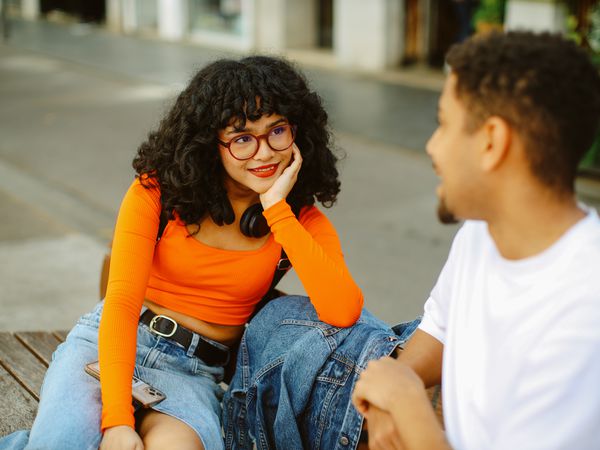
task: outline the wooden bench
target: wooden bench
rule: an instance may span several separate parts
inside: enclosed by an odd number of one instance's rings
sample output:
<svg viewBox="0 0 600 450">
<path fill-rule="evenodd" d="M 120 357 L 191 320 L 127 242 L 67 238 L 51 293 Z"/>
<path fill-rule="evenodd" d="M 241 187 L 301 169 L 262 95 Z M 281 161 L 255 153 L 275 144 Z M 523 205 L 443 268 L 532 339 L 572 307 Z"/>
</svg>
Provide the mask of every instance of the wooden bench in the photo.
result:
<svg viewBox="0 0 600 450">
<path fill-rule="evenodd" d="M 55 349 L 66 337 L 67 331 L 57 331 L 53 332 L 0 332 L 0 390 L 2 397 L 0 404 L 0 437 L 17 430 L 30 428 L 36 413 L 39 399 L 39 393 L 45 373 Z"/>
<path fill-rule="evenodd" d="M 53 332 L 0 332 L 0 391 L 2 398 L 0 405 L 0 437 L 21 429 L 30 429 L 37 410 L 39 395 L 45 372 L 49 365 L 52 354 L 57 346 L 66 338 L 67 331 L 55 331 Z M 443 424 L 441 396 L 439 386 L 427 390 L 439 419 Z"/>
</svg>

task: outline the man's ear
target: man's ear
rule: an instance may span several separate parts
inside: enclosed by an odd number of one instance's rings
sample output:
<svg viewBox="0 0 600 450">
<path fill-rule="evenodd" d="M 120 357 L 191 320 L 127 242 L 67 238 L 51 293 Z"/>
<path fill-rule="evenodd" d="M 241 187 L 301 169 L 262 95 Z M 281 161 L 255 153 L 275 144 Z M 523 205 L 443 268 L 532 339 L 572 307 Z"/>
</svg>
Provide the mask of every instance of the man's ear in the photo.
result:
<svg viewBox="0 0 600 450">
<path fill-rule="evenodd" d="M 481 159 L 482 169 L 487 172 L 496 170 L 502 164 L 509 152 L 512 140 L 512 129 L 508 122 L 502 118 L 497 116 L 490 116 L 484 123 L 481 130 L 482 134 L 482 157 Z"/>
</svg>

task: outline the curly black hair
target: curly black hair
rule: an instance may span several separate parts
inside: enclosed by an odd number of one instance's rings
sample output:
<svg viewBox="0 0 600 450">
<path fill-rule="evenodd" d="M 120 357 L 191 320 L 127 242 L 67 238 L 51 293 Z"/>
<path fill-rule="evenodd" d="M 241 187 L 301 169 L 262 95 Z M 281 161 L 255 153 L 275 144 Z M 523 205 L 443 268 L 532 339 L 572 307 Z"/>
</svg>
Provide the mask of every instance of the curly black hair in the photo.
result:
<svg viewBox="0 0 600 450">
<path fill-rule="evenodd" d="M 556 34 L 517 31 L 504 34 L 496 32 L 472 38 L 451 48 L 447 56 L 448 65 L 457 77 L 456 94 L 468 109 L 467 129 L 474 131 L 490 116 L 495 115 L 503 118 L 519 133 L 526 145 L 525 151 L 532 173 L 545 184 L 563 193 L 572 193 L 578 165 L 585 152 L 589 149 L 597 133 L 600 122 L 600 76 L 585 52 L 573 43 Z"/>
<path fill-rule="evenodd" d="M 296 142 L 302 154 L 303 162 L 297 181 L 286 200 L 297 214 L 303 206 L 314 204 L 316 199 L 327 207 L 333 206 L 340 189 L 336 164 L 338 159 L 332 151 L 328 126 L 328 118 L 318 94 L 310 89 L 304 76 L 288 62 L 279 58 L 263 56 L 250 56 L 239 60 L 223 59 L 211 63 L 198 72 L 179 96 L 156 130 L 149 133 L 147 140 L 139 148 L 132 164 L 145 188 L 160 187 L 162 207 L 171 220 L 176 212 L 185 224 L 196 224 L 208 213 L 217 225 L 230 224 L 236 220 L 224 186 L 224 171 L 217 147 L 218 131 L 232 124 L 237 128 L 243 128 L 247 120 L 254 121 L 264 115 L 279 114 L 297 127 Z"/>
</svg>

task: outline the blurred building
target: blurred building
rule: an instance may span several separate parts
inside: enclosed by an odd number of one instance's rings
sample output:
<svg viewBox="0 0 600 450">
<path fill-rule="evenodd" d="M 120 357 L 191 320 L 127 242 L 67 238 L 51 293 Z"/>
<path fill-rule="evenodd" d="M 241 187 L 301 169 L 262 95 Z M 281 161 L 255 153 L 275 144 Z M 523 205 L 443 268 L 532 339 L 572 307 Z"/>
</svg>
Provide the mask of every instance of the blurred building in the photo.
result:
<svg viewBox="0 0 600 450">
<path fill-rule="evenodd" d="M 451 44 L 464 38 L 473 31 L 475 18 L 478 27 L 497 26 L 563 31 L 566 25 L 566 6 L 570 3 L 581 5 L 579 13 L 582 18 L 596 0 L 4 0 L 20 3 L 24 15 L 30 18 L 56 9 L 77 16 L 82 20 L 105 23 L 112 30 L 128 34 L 146 34 L 173 41 L 186 40 L 203 45 L 241 51 L 255 51 L 283 53 L 294 50 L 313 53 L 337 67 L 376 71 L 421 61 L 441 67 L 444 54 Z"/>
<path fill-rule="evenodd" d="M 254 51 L 284 53 L 289 50 L 312 51 L 326 58 L 336 66 L 361 68 L 375 70 L 397 65 L 401 60 L 403 48 L 403 0 L 173 0 L 106 0 L 107 11 L 106 22 L 110 28 L 127 32 L 154 32 L 162 38 L 170 40 L 184 39 L 204 45 L 220 47 L 240 51 Z"/>
</svg>

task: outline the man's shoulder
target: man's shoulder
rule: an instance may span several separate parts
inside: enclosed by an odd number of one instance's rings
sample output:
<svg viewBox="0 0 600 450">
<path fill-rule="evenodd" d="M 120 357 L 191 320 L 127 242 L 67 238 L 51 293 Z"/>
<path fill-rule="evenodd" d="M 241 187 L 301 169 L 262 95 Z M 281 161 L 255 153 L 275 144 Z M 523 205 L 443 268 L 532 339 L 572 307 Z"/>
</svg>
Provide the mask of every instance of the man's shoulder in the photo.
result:
<svg viewBox="0 0 600 450">
<path fill-rule="evenodd" d="M 587 216 L 583 219 L 586 230 L 586 232 L 590 233 L 596 240 L 600 240 L 600 219 L 597 210 L 592 208 L 586 208 Z"/>
<path fill-rule="evenodd" d="M 587 260 L 596 261 L 600 265 L 600 220 L 596 211 L 597 210 L 586 208 L 587 215 L 569 231 L 572 234 L 570 243 L 576 248 L 579 255 Z"/>
<path fill-rule="evenodd" d="M 453 249 L 463 249 L 471 247 L 480 248 L 491 239 L 486 221 L 466 220 L 458 230 L 454 238 L 452 245 Z"/>
</svg>

